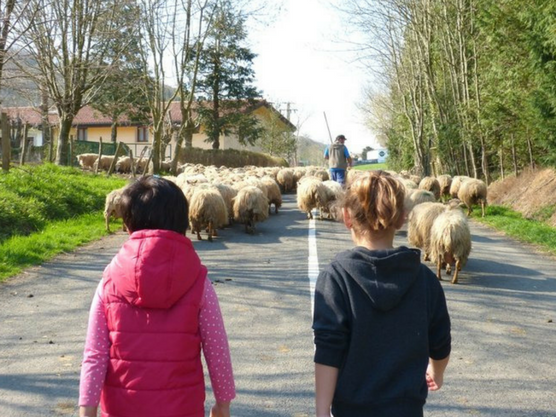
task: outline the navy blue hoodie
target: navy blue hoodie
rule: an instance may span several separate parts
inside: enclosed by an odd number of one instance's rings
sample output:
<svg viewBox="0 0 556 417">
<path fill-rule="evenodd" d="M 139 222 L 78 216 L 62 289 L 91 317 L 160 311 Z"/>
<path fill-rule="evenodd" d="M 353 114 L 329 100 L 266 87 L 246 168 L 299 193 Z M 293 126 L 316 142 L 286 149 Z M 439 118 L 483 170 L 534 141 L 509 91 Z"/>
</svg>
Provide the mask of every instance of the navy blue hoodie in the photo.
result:
<svg viewBox="0 0 556 417">
<path fill-rule="evenodd" d="M 332 409 L 334 417 L 398 417 L 421 417 L 428 390 L 425 378 L 429 357 L 439 360 L 447 357 L 451 349 L 450 322 L 443 290 L 434 273 L 420 262 L 420 250 L 403 247 L 388 250 L 372 251 L 360 246 L 338 254 L 328 267 L 320 273 L 316 285 L 313 328 L 316 348 L 314 361 L 340 369 Z"/>
</svg>

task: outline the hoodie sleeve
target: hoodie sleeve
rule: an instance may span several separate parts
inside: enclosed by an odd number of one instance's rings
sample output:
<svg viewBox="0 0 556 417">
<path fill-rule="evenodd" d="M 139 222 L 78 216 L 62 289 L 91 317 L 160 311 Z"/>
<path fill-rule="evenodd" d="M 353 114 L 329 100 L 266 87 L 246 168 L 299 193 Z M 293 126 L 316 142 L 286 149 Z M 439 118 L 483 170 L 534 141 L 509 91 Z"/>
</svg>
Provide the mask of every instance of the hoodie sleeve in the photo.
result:
<svg viewBox="0 0 556 417">
<path fill-rule="evenodd" d="M 334 272 L 329 269 L 320 273 L 316 285 L 315 292 L 313 324 L 315 349 L 314 362 L 325 365 L 340 368 L 343 362 L 343 359 L 348 346 L 350 333 L 349 318 L 349 307 L 346 294 L 342 286 L 338 280 L 334 279 L 332 272 Z"/>
<path fill-rule="evenodd" d="M 429 323 L 429 354 L 430 358 L 437 360 L 445 359 L 451 353 L 451 324 L 444 292 L 442 287 L 435 276 L 432 280 L 431 303 L 429 313 L 430 320 Z"/>
</svg>

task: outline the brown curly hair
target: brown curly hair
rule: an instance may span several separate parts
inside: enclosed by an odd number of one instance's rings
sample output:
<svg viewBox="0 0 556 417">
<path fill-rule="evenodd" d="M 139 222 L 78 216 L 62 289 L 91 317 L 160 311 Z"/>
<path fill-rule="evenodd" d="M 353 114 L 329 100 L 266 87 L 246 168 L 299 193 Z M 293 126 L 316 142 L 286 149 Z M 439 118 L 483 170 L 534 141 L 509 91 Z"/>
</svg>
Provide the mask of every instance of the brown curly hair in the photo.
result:
<svg viewBox="0 0 556 417">
<path fill-rule="evenodd" d="M 352 221 L 352 227 L 355 232 L 360 235 L 383 231 L 392 228 L 398 228 L 404 215 L 404 205 L 405 189 L 401 182 L 385 171 L 377 170 L 366 172 L 355 177 L 348 186 L 343 206 L 349 210 Z"/>
</svg>

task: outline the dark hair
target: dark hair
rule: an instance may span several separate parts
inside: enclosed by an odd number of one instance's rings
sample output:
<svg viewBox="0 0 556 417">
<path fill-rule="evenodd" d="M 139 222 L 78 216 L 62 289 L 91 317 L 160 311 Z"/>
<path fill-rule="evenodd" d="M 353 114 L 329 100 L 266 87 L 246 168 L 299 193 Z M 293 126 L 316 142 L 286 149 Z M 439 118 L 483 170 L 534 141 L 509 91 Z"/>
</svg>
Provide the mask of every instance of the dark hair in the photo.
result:
<svg viewBox="0 0 556 417">
<path fill-rule="evenodd" d="M 362 235 L 372 232 L 379 232 L 394 227 L 399 227 L 400 220 L 404 215 L 404 207 L 405 189 L 402 183 L 385 171 L 375 170 L 359 175 L 348 185 L 344 205 L 350 212 L 352 219 L 352 226 L 355 232 Z"/>
<path fill-rule="evenodd" d="M 154 176 L 146 176 L 127 186 L 122 193 L 121 208 L 124 223 L 130 232 L 148 229 L 170 230 L 185 235 L 188 225 L 188 203 L 181 189 L 173 182 Z"/>
</svg>

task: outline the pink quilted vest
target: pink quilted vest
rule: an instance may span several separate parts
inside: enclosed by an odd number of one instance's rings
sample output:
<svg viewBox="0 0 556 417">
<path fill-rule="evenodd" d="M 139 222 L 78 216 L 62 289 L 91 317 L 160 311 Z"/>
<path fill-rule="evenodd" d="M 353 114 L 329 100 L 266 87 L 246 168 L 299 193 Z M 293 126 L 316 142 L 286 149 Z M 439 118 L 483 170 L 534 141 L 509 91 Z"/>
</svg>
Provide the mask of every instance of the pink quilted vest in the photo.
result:
<svg viewBox="0 0 556 417">
<path fill-rule="evenodd" d="M 207 270 L 200 261 L 189 239 L 174 232 L 163 230 L 144 230 L 133 233 L 105 270 L 103 277 L 103 295 L 111 344 L 109 365 L 101 397 L 101 415 L 108 417 L 204 417 L 205 386 L 200 353 L 201 347 L 198 318 Z"/>
</svg>

